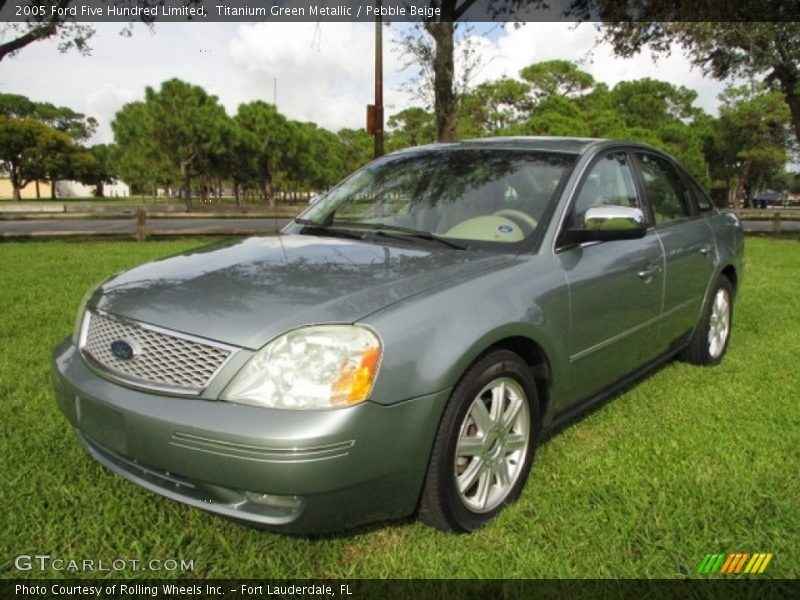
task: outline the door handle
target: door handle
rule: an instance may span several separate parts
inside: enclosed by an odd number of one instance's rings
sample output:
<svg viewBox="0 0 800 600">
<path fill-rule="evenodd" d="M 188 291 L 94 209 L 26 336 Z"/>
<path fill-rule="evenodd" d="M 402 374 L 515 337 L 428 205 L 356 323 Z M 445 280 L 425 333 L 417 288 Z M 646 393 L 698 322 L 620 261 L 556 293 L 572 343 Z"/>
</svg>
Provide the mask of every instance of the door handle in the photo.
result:
<svg viewBox="0 0 800 600">
<path fill-rule="evenodd" d="M 699 253 L 704 256 L 708 256 L 709 255 L 711 251 L 711 247 L 707 245 L 706 245 L 699 247 Z"/>
<path fill-rule="evenodd" d="M 650 266 L 638 272 L 637 275 L 640 278 L 644 280 L 649 280 L 653 275 L 657 273 L 661 270 L 661 266 Z"/>
</svg>

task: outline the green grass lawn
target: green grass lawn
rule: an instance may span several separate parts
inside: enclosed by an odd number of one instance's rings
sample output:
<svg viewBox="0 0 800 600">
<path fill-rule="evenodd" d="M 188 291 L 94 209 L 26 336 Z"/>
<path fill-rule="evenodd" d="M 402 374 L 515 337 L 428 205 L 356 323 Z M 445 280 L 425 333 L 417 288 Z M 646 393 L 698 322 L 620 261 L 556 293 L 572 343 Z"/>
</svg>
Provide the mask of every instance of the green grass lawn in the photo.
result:
<svg viewBox="0 0 800 600">
<path fill-rule="evenodd" d="M 447 535 L 412 521 L 390 523 L 325 539 L 290 537 L 251 529 L 148 493 L 105 470 L 86 455 L 56 407 L 49 385 L 50 350 L 72 329 L 76 305 L 89 285 L 122 268 L 200 245 L 199 240 L 151 242 L 54 242 L 0 244 L 0 403 L 2 499 L 0 506 L 0 577 L 43 576 L 15 571 L 13 560 L 17 554 L 50 554 L 55 557 L 89 558 L 194 559 L 193 577 L 370 577 L 395 578 L 691 577 L 706 553 L 772 551 L 775 555 L 764 576 L 796 578 L 800 573 L 800 299 L 800 243 L 748 238 L 745 281 L 737 302 L 730 351 L 722 365 L 708 370 L 674 362 L 541 446 L 522 499 L 482 531 L 462 536 Z M 172 576 L 176 574 L 121 571 L 124 577 Z"/>
</svg>

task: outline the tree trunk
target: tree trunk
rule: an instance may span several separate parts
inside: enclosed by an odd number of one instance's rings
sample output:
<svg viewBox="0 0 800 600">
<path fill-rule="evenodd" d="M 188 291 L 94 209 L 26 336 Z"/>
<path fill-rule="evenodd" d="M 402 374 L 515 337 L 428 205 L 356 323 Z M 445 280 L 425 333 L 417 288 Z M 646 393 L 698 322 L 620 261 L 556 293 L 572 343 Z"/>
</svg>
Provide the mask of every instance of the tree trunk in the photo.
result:
<svg viewBox="0 0 800 600">
<path fill-rule="evenodd" d="M 180 192 L 180 196 L 188 213 L 191 209 L 191 184 L 188 166 L 189 162 L 183 161 L 180 166 L 182 182 Z"/>
<path fill-rule="evenodd" d="M 769 78 L 777 80 L 785 98 L 786 103 L 790 110 L 791 123 L 798 143 L 800 143 L 800 70 L 798 69 L 796 56 L 787 47 L 786 41 L 781 35 L 775 46 L 777 53 L 777 59 L 772 66 L 773 70 Z"/>
<path fill-rule="evenodd" d="M 22 178 L 19 167 L 12 164 L 9 175 L 11 182 L 13 191 L 12 196 L 14 201 L 21 201 L 21 190 L 30 182 L 25 182 Z"/>
<path fill-rule="evenodd" d="M 203 176 L 201 183 L 201 201 L 203 204 L 207 204 L 209 200 L 209 192 L 208 194 L 209 186 L 209 181 L 207 176 Z"/>
<path fill-rule="evenodd" d="M 746 208 L 744 193 L 748 183 L 753 160 L 752 158 L 746 158 L 743 163 L 740 176 L 738 180 L 735 195 L 735 201 L 738 208 Z"/>
<path fill-rule="evenodd" d="M 41 199 L 40 184 L 40 183 L 37 177 L 35 182 L 36 194 L 37 201 Z"/>
<path fill-rule="evenodd" d="M 274 200 L 271 195 L 271 187 L 268 179 L 265 178 L 261 183 L 261 197 L 262 203 L 268 203 L 271 207 Z"/>
<path fill-rule="evenodd" d="M 55 180 L 51 180 L 50 183 L 50 199 L 55 201 L 56 197 L 56 184 Z"/>
<path fill-rule="evenodd" d="M 234 189 L 235 203 L 237 207 L 241 207 L 240 186 L 238 182 L 233 182 Z"/>
<path fill-rule="evenodd" d="M 185 207 L 187 212 L 191 211 L 192 207 L 191 179 L 191 178 L 187 170 L 184 180 L 183 191 Z"/>
<path fill-rule="evenodd" d="M 265 159 L 265 171 L 264 190 L 265 200 L 271 208 L 275 208 L 275 198 L 273 192 L 273 182 L 275 170 L 274 165 L 274 161 L 272 157 L 268 156 Z"/>
<path fill-rule="evenodd" d="M 441 22 L 426 22 L 426 29 L 434 39 L 435 45 L 435 53 L 433 69 L 434 73 L 434 104 L 437 133 L 437 141 L 444 142 L 456 140 L 456 98 L 454 90 L 454 39 L 454 24 L 451 20 L 446 22 L 444 14 Z"/>
<path fill-rule="evenodd" d="M 192 206 L 191 197 L 191 185 L 190 166 L 195 156 L 195 153 L 187 159 L 180 161 L 180 169 L 182 180 L 181 196 L 187 212 L 191 210 Z"/>
<path fill-rule="evenodd" d="M 785 98 L 785 101 L 790 111 L 791 122 L 798 144 L 800 144 L 800 77 L 791 69 L 783 69 L 779 71 L 776 68 L 776 75 Z"/>
</svg>

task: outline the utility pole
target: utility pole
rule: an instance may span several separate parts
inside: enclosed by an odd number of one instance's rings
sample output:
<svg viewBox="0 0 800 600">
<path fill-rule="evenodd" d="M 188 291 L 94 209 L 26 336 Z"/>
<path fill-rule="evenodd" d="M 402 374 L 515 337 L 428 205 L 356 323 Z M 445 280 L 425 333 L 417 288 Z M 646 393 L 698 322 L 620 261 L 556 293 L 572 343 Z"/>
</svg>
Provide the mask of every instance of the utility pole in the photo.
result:
<svg viewBox="0 0 800 600">
<path fill-rule="evenodd" d="M 383 101 L 383 71 L 382 48 L 382 18 L 380 13 L 381 3 L 379 0 L 378 5 L 379 10 L 376 17 L 376 25 L 375 40 L 376 48 L 375 52 L 376 56 L 375 61 L 375 95 L 376 117 L 375 146 L 375 158 L 379 157 L 383 155 L 384 128 Z"/>
<path fill-rule="evenodd" d="M 382 35 L 381 1 L 377 0 L 377 6 L 375 28 L 375 79 L 374 104 L 367 107 L 367 131 L 374 136 L 374 157 L 377 158 L 383 155 L 384 129 L 383 98 Z"/>
</svg>

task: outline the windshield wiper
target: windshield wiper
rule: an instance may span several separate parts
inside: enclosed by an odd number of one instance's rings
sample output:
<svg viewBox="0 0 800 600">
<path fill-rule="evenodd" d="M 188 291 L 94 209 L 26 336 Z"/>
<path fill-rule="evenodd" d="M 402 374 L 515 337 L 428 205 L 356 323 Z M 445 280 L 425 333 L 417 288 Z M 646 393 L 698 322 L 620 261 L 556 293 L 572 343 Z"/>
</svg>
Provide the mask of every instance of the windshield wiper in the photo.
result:
<svg viewBox="0 0 800 600">
<path fill-rule="evenodd" d="M 293 222 L 306 228 L 318 231 L 329 235 L 359 240 L 363 239 L 363 235 L 347 230 L 333 228 L 319 223 L 310 219 L 300 218 L 294 218 Z"/>
<path fill-rule="evenodd" d="M 296 223 L 300 225 L 312 227 L 317 227 L 322 228 L 324 226 L 317 222 L 310 219 L 296 217 L 291 220 Z"/>
<path fill-rule="evenodd" d="M 396 239 L 401 239 L 409 237 L 438 243 L 454 249 L 465 250 L 466 246 L 438 236 L 426 231 L 384 223 L 372 223 L 359 221 L 339 220 L 334 222 L 335 226 L 354 227 L 368 230 L 387 237 L 392 237 Z M 403 235 L 392 235 L 392 233 L 401 234 Z"/>
</svg>

